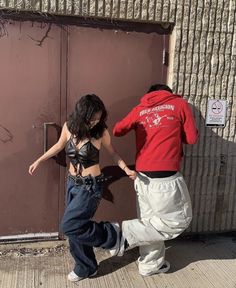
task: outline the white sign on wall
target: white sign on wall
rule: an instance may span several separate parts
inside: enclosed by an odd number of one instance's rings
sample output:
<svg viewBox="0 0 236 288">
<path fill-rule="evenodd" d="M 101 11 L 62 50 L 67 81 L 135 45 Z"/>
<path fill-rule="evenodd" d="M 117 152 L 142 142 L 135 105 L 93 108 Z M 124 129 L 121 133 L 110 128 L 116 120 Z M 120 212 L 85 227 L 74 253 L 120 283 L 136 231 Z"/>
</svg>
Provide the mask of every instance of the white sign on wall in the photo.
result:
<svg viewBox="0 0 236 288">
<path fill-rule="evenodd" d="M 226 108 L 227 104 L 226 100 L 223 100 L 211 99 L 209 100 L 208 101 L 207 111 L 206 120 L 206 126 L 213 127 L 223 127 L 225 126 L 226 116 Z"/>
</svg>

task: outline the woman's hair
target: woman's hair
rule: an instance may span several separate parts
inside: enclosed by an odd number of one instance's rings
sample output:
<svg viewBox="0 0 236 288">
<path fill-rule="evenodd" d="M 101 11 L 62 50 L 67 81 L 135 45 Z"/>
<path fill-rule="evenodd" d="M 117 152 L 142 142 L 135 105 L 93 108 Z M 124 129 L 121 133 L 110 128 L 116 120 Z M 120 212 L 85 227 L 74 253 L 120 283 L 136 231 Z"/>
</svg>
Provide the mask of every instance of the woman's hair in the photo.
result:
<svg viewBox="0 0 236 288">
<path fill-rule="evenodd" d="M 93 94 L 87 94 L 89 95 L 82 96 L 76 104 L 74 111 L 69 117 L 67 124 L 69 130 L 72 135 L 76 137 L 77 141 L 89 138 L 87 139 L 94 138 L 98 139 L 102 137 L 104 131 L 107 127 L 106 123 L 107 117 L 107 112 L 103 102 L 97 95 Z M 102 112 L 100 120 L 93 128 L 90 128 L 90 121 L 93 115 L 98 112 Z"/>
<path fill-rule="evenodd" d="M 170 92 L 173 93 L 171 89 L 169 88 L 170 87 L 164 84 L 155 84 L 153 85 L 149 88 L 149 89 L 147 93 L 148 93 L 160 90 L 165 90 Z"/>
</svg>

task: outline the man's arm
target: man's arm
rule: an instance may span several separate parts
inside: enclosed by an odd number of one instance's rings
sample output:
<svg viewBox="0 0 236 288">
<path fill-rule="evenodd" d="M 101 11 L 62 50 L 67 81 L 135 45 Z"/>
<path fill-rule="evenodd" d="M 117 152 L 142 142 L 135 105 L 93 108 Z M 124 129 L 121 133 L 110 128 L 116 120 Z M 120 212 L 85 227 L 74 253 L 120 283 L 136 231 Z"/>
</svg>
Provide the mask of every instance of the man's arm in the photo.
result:
<svg viewBox="0 0 236 288">
<path fill-rule="evenodd" d="M 197 142 L 198 138 L 198 131 L 196 125 L 196 124 L 191 108 L 189 104 L 184 100 L 183 103 L 183 111 L 182 109 L 181 115 L 183 127 L 182 139 L 183 143 L 188 144 L 194 144 Z"/>
<path fill-rule="evenodd" d="M 134 128 L 135 124 L 135 107 L 126 117 L 121 120 L 122 121 L 117 122 L 113 129 L 113 135 L 116 136 L 122 136 L 126 134 L 131 130 Z"/>
</svg>

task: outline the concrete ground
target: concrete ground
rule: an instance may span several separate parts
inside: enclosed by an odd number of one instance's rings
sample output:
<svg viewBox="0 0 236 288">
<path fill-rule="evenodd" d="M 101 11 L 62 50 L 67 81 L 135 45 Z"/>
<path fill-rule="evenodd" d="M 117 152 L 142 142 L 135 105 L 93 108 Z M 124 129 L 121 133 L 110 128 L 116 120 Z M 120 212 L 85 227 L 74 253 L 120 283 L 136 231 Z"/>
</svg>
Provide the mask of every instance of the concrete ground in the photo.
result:
<svg viewBox="0 0 236 288">
<path fill-rule="evenodd" d="M 236 288 L 236 239 L 232 236 L 215 236 L 217 235 L 195 239 L 179 239 L 167 242 L 166 258 L 171 264 L 171 268 L 168 273 L 147 277 L 143 277 L 139 275 L 137 266 L 138 248 L 128 251 L 122 258 L 118 257 L 110 257 L 108 252 L 98 249 L 96 253 L 99 263 L 99 272 L 97 276 L 91 279 L 86 279 L 76 283 L 70 283 L 67 279 L 67 274 L 73 267 L 73 260 L 69 254 L 67 242 L 63 241 L 46 242 L 15 244 L 0 244 L 0 288 L 68 288 L 72 287 L 111 288 L 132 288 L 155 288 L 153 287 L 163 288 Z"/>
</svg>

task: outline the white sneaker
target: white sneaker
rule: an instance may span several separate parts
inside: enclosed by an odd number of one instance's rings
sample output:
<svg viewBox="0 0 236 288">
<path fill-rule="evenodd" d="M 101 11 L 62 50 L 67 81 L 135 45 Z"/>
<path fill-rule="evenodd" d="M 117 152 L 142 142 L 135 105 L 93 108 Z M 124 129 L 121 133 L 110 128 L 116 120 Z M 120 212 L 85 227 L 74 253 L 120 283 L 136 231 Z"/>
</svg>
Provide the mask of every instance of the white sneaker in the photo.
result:
<svg viewBox="0 0 236 288">
<path fill-rule="evenodd" d="M 76 282 L 82 280 L 86 278 L 89 278 L 95 276 L 97 273 L 97 269 L 95 272 L 87 277 L 81 277 L 74 273 L 76 272 L 72 271 L 68 274 L 68 280 L 72 282 Z"/>
<path fill-rule="evenodd" d="M 157 271 L 150 272 L 145 274 L 144 273 L 140 273 L 140 275 L 145 276 L 150 276 L 155 274 L 166 273 L 170 268 L 170 264 L 169 262 L 165 260 L 163 264 L 159 270 Z"/>
<path fill-rule="evenodd" d="M 110 249 L 109 249 L 111 256 L 115 256 L 118 255 L 120 248 L 120 228 L 119 223 L 115 222 L 113 223 L 111 223 L 111 224 L 115 230 L 117 235 L 117 238 L 115 246 Z"/>
</svg>

